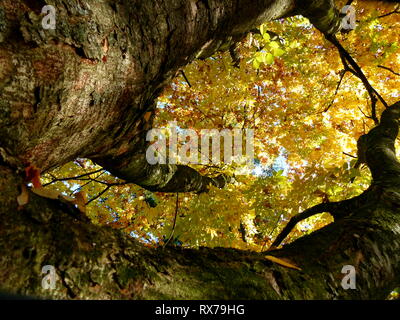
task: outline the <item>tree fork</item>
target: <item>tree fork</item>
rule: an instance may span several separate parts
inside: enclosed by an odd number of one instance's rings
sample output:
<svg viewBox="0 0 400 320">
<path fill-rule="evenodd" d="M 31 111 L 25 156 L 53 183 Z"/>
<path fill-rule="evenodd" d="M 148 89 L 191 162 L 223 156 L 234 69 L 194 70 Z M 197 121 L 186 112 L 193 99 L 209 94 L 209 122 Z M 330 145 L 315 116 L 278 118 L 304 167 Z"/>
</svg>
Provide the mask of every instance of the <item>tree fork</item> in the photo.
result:
<svg viewBox="0 0 400 320">
<path fill-rule="evenodd" d="M 340 219 L 353 214 L 355 209 L 359 210 L 361 208 L 378 202 L 382 200 L 381 193 L 386 191 L 385 201 L 389 201 L 395 207 L 400 206 L 400 163 L 396 157 L 395 148 L 394 144 L 398 134 L 399 129 L 400 111 L 400 102 L 397 102 L 383 111 L 379 125 L 370 130 L 369 133 L 360 137 L 357 144 L 359 160 L 366 163 L 370 169 L 373 179 L 370 187 L 360 195 L 353 198 L 337 202 L 321 203 L 298 214 L 293 217 L 273 242 L 271 249 L 274 249 L 280 245 L 297 223 L 316 214 L 327 212 L 331 214 L 335 219 Z"/>
</svg>

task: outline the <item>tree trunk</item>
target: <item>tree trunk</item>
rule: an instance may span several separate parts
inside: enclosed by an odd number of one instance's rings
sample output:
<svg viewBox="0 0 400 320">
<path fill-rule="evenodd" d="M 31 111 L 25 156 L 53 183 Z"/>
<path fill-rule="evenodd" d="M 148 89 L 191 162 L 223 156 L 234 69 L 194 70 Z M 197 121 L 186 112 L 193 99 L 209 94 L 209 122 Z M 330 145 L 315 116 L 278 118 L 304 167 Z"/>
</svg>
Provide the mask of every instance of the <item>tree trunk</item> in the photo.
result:
<svg viewBox="0 0 400 320">
<path fill-rule="evenodd" d="M 19 209 L 16 200 L 24 181 L 24 169 L 30 165 L 38 168 L 43 172 L 79 157 L 90 158 L 121 178 L 153 190 L 169 192 L 186 191 L 204 191 L 210 182 L 222 188 L 225 179 L 204 177 L 188 167 L 172 165 L 149 166 L 144 159 L 145 133 L 151 128 L 156 99 L 166 82 L 171 80 L 180 68 L 196 58 L 204 58 L 214 53 L 224 44 L 237 42 L 248 30 L 266 21 L 300 13 L 308 17 L 319 30 L 331 35 L 337 31 L 340 20 L 331 0 L 298 1 L 290 0 L 187 0 L 141 1 L 129 0 L 111 1 L 83 0 L 53 1 L 3 0 L 0 4 L 0 215 L 0 281 L 2 289 L 21 294 L 56 298 L 135 299 L 159 298 L 178 299 L 242 298 L 249 299 L 279 299 L 384 298 L 399 281 L 399 220 L 396 194 L 398 187 L 392 176 L 389 185 L 378 184 L 372 187 L 374 200 L 363 206 L 352 208 L 352 215 L 270 254 L 288 258 L 303 271 L 282 267 L 265 259 L 264 254 L 228 249 L 149 249 L 116 230 L 92 225 L 73 207 L 61 201 L 42 198 L 32 193 L 28 204 Z M 357 272 L 357 290 L 345 290 L 341 287 L 342 267 L 348 264 L 355 265 Z M 46 290 L 41 287 L 43 265 L 55 266 L 59 279 L 55 290 Z M 40 10 L 46 4 L 55 5 L 56 13 L 56 30 L 43 30 Z"/>
</svg>

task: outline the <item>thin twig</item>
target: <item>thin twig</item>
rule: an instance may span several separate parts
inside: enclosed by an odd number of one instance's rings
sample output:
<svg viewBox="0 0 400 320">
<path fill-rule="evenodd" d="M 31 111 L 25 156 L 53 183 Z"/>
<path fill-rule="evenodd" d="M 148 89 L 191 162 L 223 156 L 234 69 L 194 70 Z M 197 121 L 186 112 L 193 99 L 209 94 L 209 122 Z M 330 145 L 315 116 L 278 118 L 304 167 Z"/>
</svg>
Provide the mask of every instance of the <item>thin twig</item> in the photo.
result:
<svg viewBox="0 0 400 320">
<path fill-rule="evenodd" d="M 111 183 L 103 181 L 102 181 L 95 179 L 87 179 L 90 180 L 89 183 L 92 182 L 94 182 L 102 184 L 108 186 L 120 186 L 128 184 L 125 182 L 117 182 Z"/>
<path fill-rule="evenodd" d="M 342 153 L 348 156 L 353 158 L 357 158 L 357 156 L 352 155 L 345 152 Z"/>
<path fill-rule="evenodd" d="M 176 193 L 176 205 L 174 218 L 173 223 L 173 225 L 170 236 L 169 237 L 165 243 L 164 243 L 163 247 L 166 247 L 167 245 L 173 237 L 175 230 L 176 223 L 177 219 L 177 217 L 179 206 L 178 199 L 179 201 L 179 193 Z"/>
<path fill-rule="evenodd" d="M 378 67 L 389 71 L 394 74 L 398 76 L 400 76 L 400 73 L 398 73 L 391 69 L 391 68 L 380 65 L 378 65 Z"/>
<path fill-rule="evenodd" d="M 183 70 L 180 70 L 181 73 L 185 80 L 191 89 L 192 86 L 185 74 Z"/>
<path fill-rule="evenodd" d="M 393 14 L 400 14 L 399 7 L 400 9 L 400 5 L 397 5 L 395 9 L 395 10 L 392 11 L 388 13 L 378 16 L 377 18 L 381 18 L 389 16 Z"/>
<path fill-rule="evenodd" d="M 339 42 L 335 35 L 326 35 L 326 39 L 332 43 L 338 50 L 343 64 L 346 70 L 350 72 L 356 76 L 361 80 L 369 95 L 371 100 L 371 117 L 377 125 L 379 121 L 376 115 L 376 103 L 379 99 L 387 109 L 388 105 L 381 95 L 379 94 L 369 82 L 367 78 L 363 72 L 361 68 L 344 47 Z"/>
<path fill-rule="evenodd" d="M 89 178 L 89 181 L 80 186 L 78 190 L 82 190 L 82 188 L 83 188 L 87 185 L 91 183 L 92 182 Z M 93 179 L 97 179 L 98 178 L 106 172 L 104 171 L 102 172 Z M 71 197 L 75 192 L 75 190 L 71 192 L 70 195 Z"/>
<path fill-rule="evenodd" d="M 366 118 L 371 119 L 372 119 L 372 117 L 365 114 L 359 106 L 358 107 L 359 110 Z"/>
<path fill-rule="evenodd" d="M 79 180 L 79 179 L 84 177 L 90 175 L 103 171 L 106 171 L 102 168 L 97 170 L 96 170 L 92 172 L 72 177 L 60 178 L 56 178 L 55 176 L 51 175 L 51 176 L 55 178 L 55 179 L 48 183 L 44 184 L 43 183 L 43 187 L 47 186 L 56 182 L 63 181 L 75 180 Z"/>
<path fill-rule="evenodd" d="M 336 96 L 340 87 L 345 74 L 347 71 L 348 70 L 344 69 L 340 72 L 340 78 L 339 80 L 334 94 L 332 100 L 329 105 L 325 108 L 323 112 L 327 112 L 333 104 Z"/>
<path fill-rule="evenodd" d="M 100 197 L 111 188 L 111 186 L 107 186 L 105 189 L 96 196 L 88 201 L 85 205 L 86 206 L 92 202 L 93 201 L 99 198 Z"/>
</svg>

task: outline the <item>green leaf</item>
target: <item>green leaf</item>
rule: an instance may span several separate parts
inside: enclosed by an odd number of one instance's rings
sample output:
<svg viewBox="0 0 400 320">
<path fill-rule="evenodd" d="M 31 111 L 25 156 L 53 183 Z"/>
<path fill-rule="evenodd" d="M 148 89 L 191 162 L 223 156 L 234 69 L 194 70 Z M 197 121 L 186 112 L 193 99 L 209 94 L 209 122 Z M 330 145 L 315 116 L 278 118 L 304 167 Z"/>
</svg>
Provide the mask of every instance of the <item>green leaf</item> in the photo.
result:
<svg viewBox="0 0 400 320">
<path fill-rule="evenodd" d="M 264 35 L 264 25 L 261 25 L 259 29 L 260 29 L 261 36 L 262 35 Z"/>
<path fill-rule="evenodd" d="M 275 48 L 274 50 L 273 48 L 273 55 L 278 57 L 282 56 L 285 52 L 283 49 L 279 48 Z"/>
<path fill-rule="evenodd" d="M 271 41 L 269 44 L 269 45 L 272 49 L 279 48 L 279 43 L 275 41 Z"/>
<path fill-rule="evenodd" d="M 260 61 L 256 58 L 254 58 L 253 61 L 253 68 L 258 69 L 259 69 L 260 65 Z"/>
<path fill-rule="evenodd" d="M 262 33 L 263 39 L 267 42 L 271 41 L 270 40 L 270 36 L 267 32 L 263 34 Z"/>
<path fill-rule="evenodd" d="M 266 57 L 267 53 L 265 52 L 260 52 L 257 57 L 258 58 L 256 59 L 262 63 L 266 63 Z"/>
<path fill-rule="evenodd" d="M 274 61 L 274 56 L 270 53 L 269 52 L 266 56 L 266 60 L 265 63 L 270 64 L 272 64 Z"/>
</svg>

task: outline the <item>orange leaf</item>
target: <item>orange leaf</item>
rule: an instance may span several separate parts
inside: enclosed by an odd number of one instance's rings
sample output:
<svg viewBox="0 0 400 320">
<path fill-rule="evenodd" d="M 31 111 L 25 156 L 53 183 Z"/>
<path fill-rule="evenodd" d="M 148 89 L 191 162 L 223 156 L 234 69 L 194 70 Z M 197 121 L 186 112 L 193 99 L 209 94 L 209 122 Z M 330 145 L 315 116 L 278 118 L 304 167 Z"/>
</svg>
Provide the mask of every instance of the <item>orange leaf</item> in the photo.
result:
<svg viewBox="0 0 400 320">
<path fill-rule="evenodd" d="M 144 118 L 146 122 L 148 122 L 151 116 L 151 112 L 147 112 L 144 114 Z"/>
<path fill-rule="evenodd" d="M 35 165 L 31 165 L 25 168 L 26 179 L 25 177 L 26 182 L 32 182 L 34 188 L 41 188 L 42 186 L 40 180 L 40 169 L 34 166 Z"/>
</svg>

